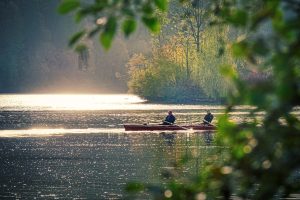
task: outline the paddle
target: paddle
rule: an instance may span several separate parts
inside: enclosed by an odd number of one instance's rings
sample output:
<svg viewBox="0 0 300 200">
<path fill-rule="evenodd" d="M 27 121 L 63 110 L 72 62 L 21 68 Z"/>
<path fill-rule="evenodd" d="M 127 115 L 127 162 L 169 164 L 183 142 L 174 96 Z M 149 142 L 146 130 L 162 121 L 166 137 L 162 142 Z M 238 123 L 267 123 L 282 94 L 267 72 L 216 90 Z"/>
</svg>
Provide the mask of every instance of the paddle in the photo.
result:
<svg viewBox="0 0 300 200">
<path fill-rule="evenodd" d="M 209 124 L 210 125 L 214 126 L 212 123 L 204 119 L 203 118 L 203 122 L 205 122 Z"/>
<path fill-rule="evenodd" d="M 190 129 L 183 127 L 173 123 L 167 121 L 163 121 L 164 123 L 168 123 L 168 124 L 176 126 L 181 128 L 185 130 L 190 130 Z"/>
</svg>

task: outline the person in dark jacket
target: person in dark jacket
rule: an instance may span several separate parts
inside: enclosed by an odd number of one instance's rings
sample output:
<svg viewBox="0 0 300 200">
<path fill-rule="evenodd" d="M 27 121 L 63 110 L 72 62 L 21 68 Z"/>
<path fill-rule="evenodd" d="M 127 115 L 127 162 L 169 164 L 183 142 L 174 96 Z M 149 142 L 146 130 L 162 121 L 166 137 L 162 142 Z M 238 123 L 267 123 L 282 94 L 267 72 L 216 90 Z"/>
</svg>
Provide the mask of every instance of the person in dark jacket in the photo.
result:
<svg viewBox="0 0 300 200">
<path fill-rule="evenodd" d="M 203 121 L 203 124 L 211 124 L 212 121 L 214 117 L 208 109 L 206 116 L 205 114 Z"/>
<path fill-rule="evenodd" d="M 168 114 L 163 122 L 163 125 L 169 125 L 174 124 L 174 123 L 176 119 L 172 112 L 173 111 L 168 111 Z"/>
</svg>

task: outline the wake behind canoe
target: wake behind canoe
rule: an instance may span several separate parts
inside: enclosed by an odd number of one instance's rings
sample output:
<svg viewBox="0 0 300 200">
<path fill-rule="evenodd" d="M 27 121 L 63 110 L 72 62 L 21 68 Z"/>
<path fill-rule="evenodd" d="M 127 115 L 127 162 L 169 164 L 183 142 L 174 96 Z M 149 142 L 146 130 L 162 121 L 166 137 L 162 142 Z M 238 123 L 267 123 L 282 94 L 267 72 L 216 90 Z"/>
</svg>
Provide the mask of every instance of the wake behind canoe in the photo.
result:
<svg viewBox="0 0 300 200">
<path fill-rule="evenodd" d="M 124 124 L 125 131 L 167 131 L 186 130 L 216 130 L 216 127 L 212 125 L 206 125 L 202 124 L 198 125 L 176 125 L 167 125 L 149 124 Z"/>
</svg>

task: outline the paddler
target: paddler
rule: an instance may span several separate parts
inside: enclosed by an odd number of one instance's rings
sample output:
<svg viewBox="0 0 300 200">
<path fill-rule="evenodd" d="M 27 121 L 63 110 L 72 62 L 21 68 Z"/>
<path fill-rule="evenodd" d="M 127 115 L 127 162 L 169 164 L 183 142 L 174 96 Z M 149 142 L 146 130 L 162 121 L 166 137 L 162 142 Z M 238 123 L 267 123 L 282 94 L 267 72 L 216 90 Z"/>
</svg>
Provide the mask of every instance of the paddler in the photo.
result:
<svg viewBox="0 0 300 200">
<path fill-rule="evenodd" d="M 210 110 L 207 110 L 207 114 L 205 115 L 203 120 L 203 124 L 207 125 L 210 124 L 211 126 L 211 123 L 214 117 L 211 113 Z"/>
<path fill-rule="evenodd" d="M 168 111 L 168 114 L 163 122 L 163 125 L 170 125 L 174 124 L 174 123 L 176 119 L 172 112 L 173 111 Z"/>
</svg>

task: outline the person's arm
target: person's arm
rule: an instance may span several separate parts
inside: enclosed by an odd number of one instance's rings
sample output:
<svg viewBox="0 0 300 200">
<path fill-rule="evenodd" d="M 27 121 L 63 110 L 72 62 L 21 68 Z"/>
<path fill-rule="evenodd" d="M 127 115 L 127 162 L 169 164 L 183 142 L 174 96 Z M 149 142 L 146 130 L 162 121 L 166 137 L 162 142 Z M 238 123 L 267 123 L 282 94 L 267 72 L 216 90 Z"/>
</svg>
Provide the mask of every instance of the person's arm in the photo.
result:
<svg viewBox="0 0 300 200">
<path fill-rule="evenodd" d="M 175 115 L 174 117 L 173 115 L 172 123 L 174 123 L 176 119 Z"/>
<path fill-rule="evenodd" d="M 209 121 L 210 117 L 207 115 L 205 115 L 204 118 L 205 121 Z"/>
<path fill-rule="evenodd" d="M 211 123 L 214 117 L 211 113 L 210 120 Z"/>
</svg>

